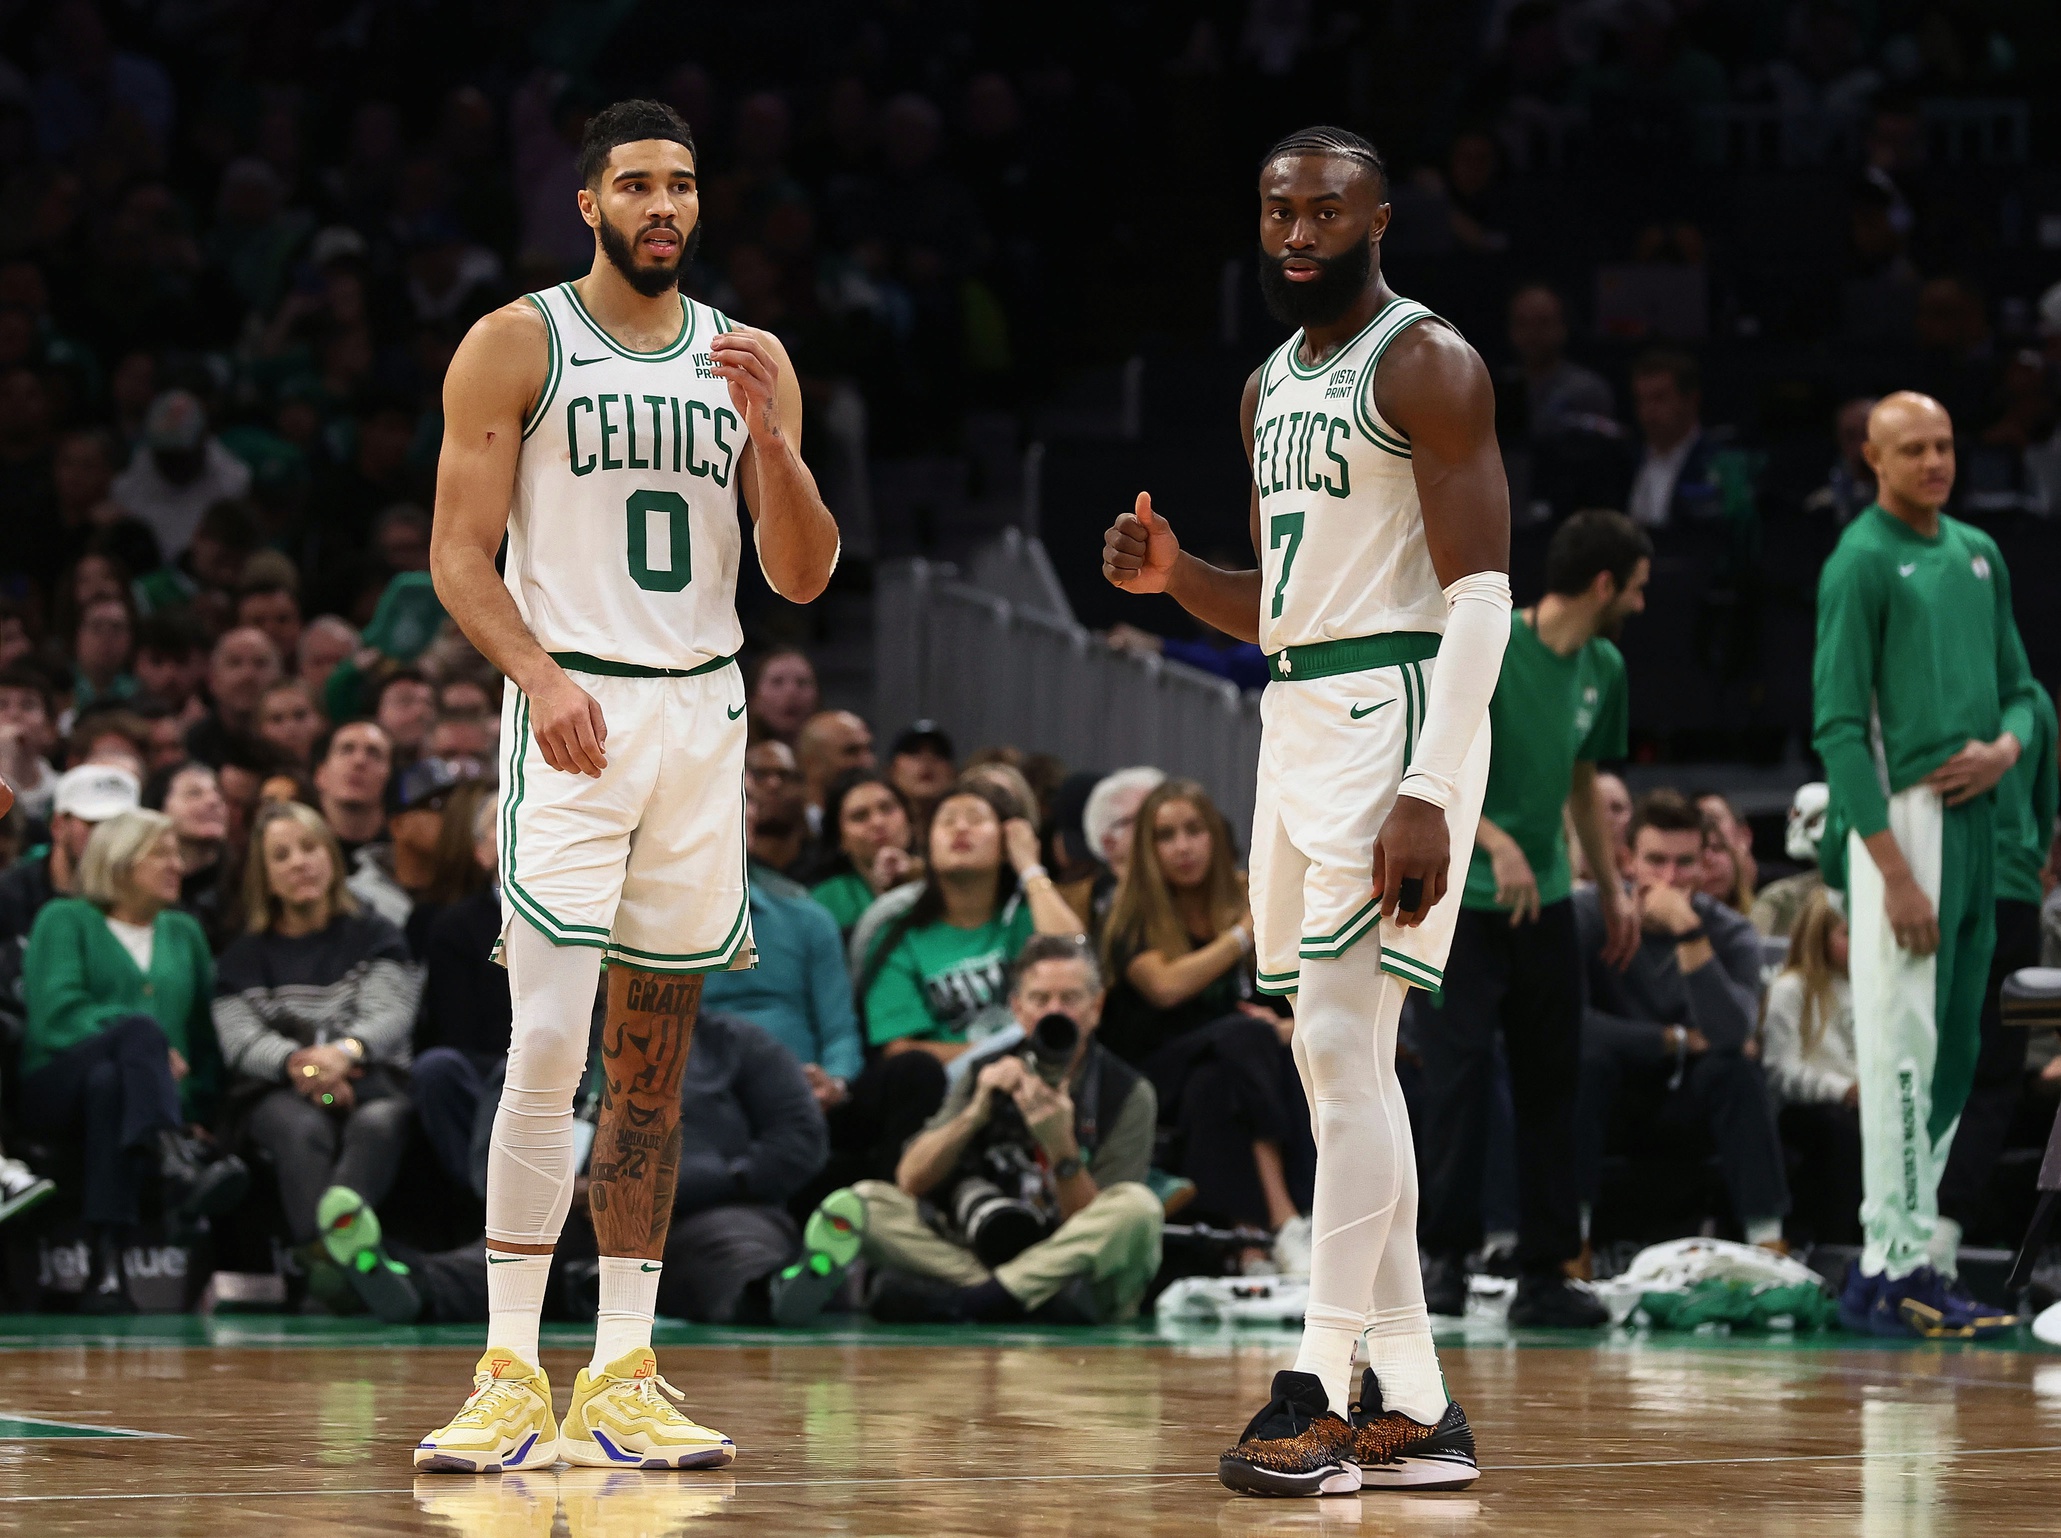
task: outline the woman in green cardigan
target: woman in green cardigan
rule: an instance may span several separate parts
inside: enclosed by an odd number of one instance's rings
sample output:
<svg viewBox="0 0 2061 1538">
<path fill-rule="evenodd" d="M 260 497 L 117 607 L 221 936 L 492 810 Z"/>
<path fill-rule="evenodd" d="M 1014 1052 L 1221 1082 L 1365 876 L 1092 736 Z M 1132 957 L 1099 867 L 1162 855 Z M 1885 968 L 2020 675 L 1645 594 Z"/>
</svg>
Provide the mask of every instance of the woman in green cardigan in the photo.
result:
<svg viewBox="0 0 2061 1538">
<path fill-rule="evenodd" d="M 183 868 L 172 822 L 161 813 L 135 810 L 107 819 L 94 830 L 80 862 L 77 898 L 59 898 L 43 906 L 32 928 L 23 964 L 28 1017 L 22 1056 L 21 1102 L 24 1122 L 39 1132 L 84 1138 L 84 1219 L 95 1232 L 97 1274 L 81 1306 L 101 1312 L 126 1309 L 120 1266 L 123 1230 L 139 1221 L 139 1188 L 146 1169 L 158 1169 L 167 1210 L 188 1219 L 221 1214 L 242 1199 L 249 1173 L 234 1156 L 216 1158 L 184 1128 L 207 1114 L 220 1071 L 211 1016 L 213 967 L 204 935 L 194 918 L 177 909 Z"/>
</svg>

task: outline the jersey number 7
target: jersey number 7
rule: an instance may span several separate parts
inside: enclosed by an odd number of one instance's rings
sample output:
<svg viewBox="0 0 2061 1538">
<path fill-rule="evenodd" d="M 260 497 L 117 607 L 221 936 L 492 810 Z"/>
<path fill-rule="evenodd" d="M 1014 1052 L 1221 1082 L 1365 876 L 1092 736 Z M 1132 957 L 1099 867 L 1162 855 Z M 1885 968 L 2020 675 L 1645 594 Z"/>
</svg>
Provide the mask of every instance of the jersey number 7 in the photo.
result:
<svg viewBox="0 0 2061 1538">
<path fill-rule="evenodd" d="M 1278 618 L 1282 615 L 1286 588 L 1303 534 L 1305 513 L 1297 512 L 1274 516 L 1269 524 L 1269 549 L 1279 549 L 1285 537 L 1287 541 L 1287 549 L 1282 561 L 1280 576 L 1274 591 L 1271 608 L 1271 617 Z"/>
</svg>

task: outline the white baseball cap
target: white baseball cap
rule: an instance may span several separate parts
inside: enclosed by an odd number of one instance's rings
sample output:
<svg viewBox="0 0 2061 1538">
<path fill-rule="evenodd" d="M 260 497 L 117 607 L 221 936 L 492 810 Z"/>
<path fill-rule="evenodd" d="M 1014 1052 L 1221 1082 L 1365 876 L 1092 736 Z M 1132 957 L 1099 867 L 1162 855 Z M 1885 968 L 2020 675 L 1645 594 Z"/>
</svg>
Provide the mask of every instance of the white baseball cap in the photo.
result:
<svg viewBox="0 0 2061 1538">
<path fill-rule="evenodd" d="M 53 811 L 96 824 L 140 805 L 140 787 L 136 777 L 121 767 L 104 764 L 85 764 L 68 771 L 58 779 Z"/>
<path fill-rule="evenodd" d="M 1829 786 L 1824 782 L 1807 782 L 1796 790 L 1787 818 L 1785 833 L 1785 850 L 1792 860 L 1815 864 L 1819 857 L 1819 846 L 1825 830 L 1829 807 Z"/>
</svg>

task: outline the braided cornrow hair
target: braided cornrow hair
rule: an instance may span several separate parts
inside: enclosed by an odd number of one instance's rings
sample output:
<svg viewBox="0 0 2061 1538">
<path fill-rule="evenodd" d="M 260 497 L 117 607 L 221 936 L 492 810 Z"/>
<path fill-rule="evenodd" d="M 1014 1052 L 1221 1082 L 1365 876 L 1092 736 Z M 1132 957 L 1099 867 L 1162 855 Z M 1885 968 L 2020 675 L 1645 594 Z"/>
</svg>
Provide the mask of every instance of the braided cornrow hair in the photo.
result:
<svg viewBox="0 0 2061 1538">
<path fill-rule="evenodd" d="M 1261 170 L 1283 156 L 1320 155 L 1335 156 L 1353 160 L 1367 168 L 1377 181 L 1381 193 L 1385 195 L 1388 184 L 1385 163 L 1380 153 L 1370 141 L 1348 129 L 1327 125 L 1314 125 L 1291 133 L 1280 140 L 1268 150 L 1261 163 Z"/>
</svg>

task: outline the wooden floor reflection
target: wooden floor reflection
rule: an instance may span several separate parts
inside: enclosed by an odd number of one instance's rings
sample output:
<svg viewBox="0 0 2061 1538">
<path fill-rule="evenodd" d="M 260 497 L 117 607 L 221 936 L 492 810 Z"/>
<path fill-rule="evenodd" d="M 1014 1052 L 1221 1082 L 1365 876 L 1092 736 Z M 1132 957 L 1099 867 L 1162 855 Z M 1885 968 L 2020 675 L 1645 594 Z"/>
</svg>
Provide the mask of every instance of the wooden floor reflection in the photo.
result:
<svg viewBox="0 0 2061 1538">
<path fill-rule="evenodd" d="M 1979 1349 L 1799 1349 L 1768 1345 L 1478 1343 L 1444 1350 L 1448 1377 L 1481 1436 L 1484 1478 L 1466 1494 L 1269 1502 L 1231 1497 L 1213 1482 L 1214 1461 L 1290 1354 L 1278 1337 L 1261 1346 L 1069 1343 L 1055 1336 L 1035 1344 L 916 1344 L 862 1339 L 665 1347 L 665 1370 L 742 1450 L 726 1475 L 646 1475 L 584 1470 L 482 1479 L 413 1479 L 407 1450 L 454 1406 L 472 1355 L 459 1347 L 385 1342 L 229 1347 L 129 1341 L 0 1351 L 0 1533 L 145 1535 L 422 1534 L 458 1538 L 652 1538 L 701 1534 L 998 1535 L 1056 1538 L 1173 1534 L 1446 1535 L 1844 1534 L 1890 1538 L 2061 1532 L 2061 1355 Z M 562 1409 L 577 1357 L 547 1350 Z"/>
</svg>

